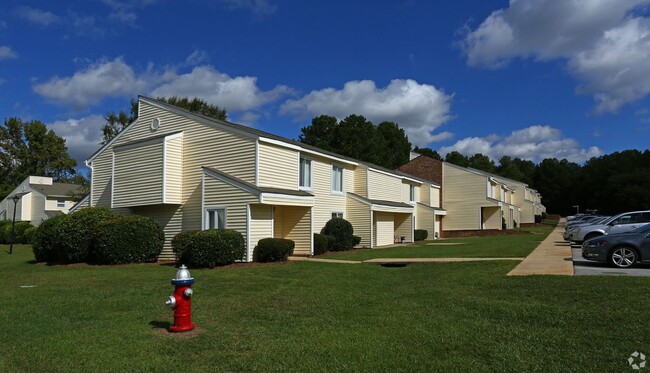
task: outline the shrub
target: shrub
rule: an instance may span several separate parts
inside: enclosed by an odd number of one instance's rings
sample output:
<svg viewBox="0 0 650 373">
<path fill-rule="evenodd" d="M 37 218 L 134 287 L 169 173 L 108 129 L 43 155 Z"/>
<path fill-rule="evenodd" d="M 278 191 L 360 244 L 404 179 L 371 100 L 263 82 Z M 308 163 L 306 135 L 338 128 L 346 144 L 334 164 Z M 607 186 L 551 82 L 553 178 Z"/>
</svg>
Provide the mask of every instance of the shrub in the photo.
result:
<svg viewBox="0 0 650 373">
<path fill-rule="evenodd" d="M 179 233 L 172 239 L 171 243 L 172 249 L 175 255 L 177 263 L 181 264 L 190 263 L 190 252 L 192 237 L 201 230 L 192 230 Z"/>
<path fill-rule="evenodd" d="M 353 228 L 350 222 L 342 218 L 333 218 L 327 222 L 321 233 L 334 236 L 336 240 L 333 246 L 332 251 L 341 251 L 350 250 L 353 246 Z"/>
<path fill-rule="evenodd" d="M 105 208 L 93 207 L 89 207 L 78 211 L 69 215 L 60 223 L 57 247 L 57 258 L 61 261 L 65 263 L 90 262 L 94 261 L 93 247 L 95 235 L 100 224 L 104 222 L 118 217 L 119 215 Z"/>
<path fill-rule="evenodd" d="M 541 214 L 541 218 L 543 219 L 547 219 L 548 218 L 548 214 L 546 212 L 542 212 Z"/>
<path fill-rule="evenodd" d="M 354 236 L 353 234 L 353 247 L 355 247 L 360 244 L 361 240 L 361 237 L 357 236 Z"/>
<path fill-rule="evenodd" d="M 334 246 L 336 242 L 336 237 L 331 235 L 324 235 L 327 239 L 327 251 L 332 251 L 334 250 Z"/>
<path fill-rule="evenodd" d="M 507 226 L 506 221 L 504 217 L 502 217 L 502 228 L 503 230 L 507 229 Z"/>
<path fill-rule="evenodd" d="M 295 245 L 294 241 L 288 239 L 272 238 L 265 238 L 260 240 L 259 240 L 255 250 L 254 257 L 255 261 L 265 262 L 287 261 L 288 256 L 292 255 Z"/>
<path fill-rule="evenodd" d="M 415 230 L 414 231 L 414 240 L 417 241 L 421 241 L 425 240 L 428 236 L 428 231 L 423 229 L 417 229 Z"/>
<path fill-rule="evenodd" d="M 31 226 L 27 228 L 24 233 L 24 243 L 27 244 L 32 244 L 33 242 L 33 238 L 38 228 L 34 226 Z"/>
<path fill-rule="evenodd" d="M 10 220 L 0 220 L 0 244 L 6 244 L 8 243 L 8 239 L 9 238 L 5 239 L 5 233 L 4 235 L 5 228 L 7 225 L 11 225 L 12 221 Z"/>
<path fill-rule="evenodd" d="M 245 245 L 243 237 L 239 232 L 232 230 L 223 230 L 212 229 L 201 231 L 192 236 L 190 241 L 189 258 L 189 265 L 196 267 L 203 267 L 212 268 L 216 266 L 231 264 L 244 258 L 245 249 Z"/>
<path fill-rule="evenodd" d="M 26 243 L 24 235 L 25 231 L 30 227 L 33 227 L 29 222 L 17 221 L 13 229 L 14 230 L 13 243 L 16 244 Z M 12 226 L 11 222 L 4 226 L 4 240 L 7 244 L 10 243 L 11 239 Z"/>
<path fill-rule="evenodd" d="M 95 234 L 94 246 L 94 258 L 97 263 L 104 264 L 119 264 L 156 262 L 162 250 L 165 238 L 164 231 L 155 220 L 149 217 L 134 215 L 129 216 L 121 216 L 100 223 Z"/>
<path fill-rule="evenodd" d="M 35 258 L 39 262 L 55 262 L 58 260 L 56 247 L 59 240 L 59 229 L 61 222 L 67 217 L 64 215 L 58 215 L 43 221 L 37 229 L 32 240 L 32 248 Z"/>
<path fill-rule="evenodd" d="M 329 243 L 328 236 L 316 233 L 313 234 L 314 243 L 313 248 L 314 246 L 314 255 L 321 255 L 327 252 L 328 251 Z"/>
<path fill-rule="evenodd" d="M 542 215 L 535 215 L 534 219 L 535 223 L 539 223 L 538 224 L 542 223 Z"/>
</svg>

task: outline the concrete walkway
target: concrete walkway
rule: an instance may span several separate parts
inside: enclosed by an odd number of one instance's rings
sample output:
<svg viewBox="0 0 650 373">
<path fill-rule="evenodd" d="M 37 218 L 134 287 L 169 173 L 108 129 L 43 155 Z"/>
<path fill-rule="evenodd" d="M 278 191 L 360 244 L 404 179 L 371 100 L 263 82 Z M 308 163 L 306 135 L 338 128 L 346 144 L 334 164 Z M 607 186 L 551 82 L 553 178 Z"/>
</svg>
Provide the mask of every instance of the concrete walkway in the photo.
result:
<svg viewBox="0 0 650 373">
<path fill-rule="evenodd" d="M 497 261 L 508 260 L 521 261 L 525 258 L 514 258 L 510 257 L 504 258 L 378 258 L 361 261 L 330 259 L 315 258 L 296 256 L 290 256 L 287 260 L 294 261 L 305 261 L 329 263 L 350 264 L 372 263 L 373 264 L 391 264 L 404 263 L 402 264 L 417 263 L 444 262 L 460 262 L 483 261 Z"/>
<path fill-rule="evenodd" d="M 564 241 L 562 235 L 565 225 L 565 219 L 561 219 L 557 227 L 551 232 L 547 238 L 538 245 L 536 249 L 508 274 L 508 276 L 548 275 L 561 275 L 574 276 L 574 271 L 572 257 L 571 247 L 570 243 Z"/>
</svg>

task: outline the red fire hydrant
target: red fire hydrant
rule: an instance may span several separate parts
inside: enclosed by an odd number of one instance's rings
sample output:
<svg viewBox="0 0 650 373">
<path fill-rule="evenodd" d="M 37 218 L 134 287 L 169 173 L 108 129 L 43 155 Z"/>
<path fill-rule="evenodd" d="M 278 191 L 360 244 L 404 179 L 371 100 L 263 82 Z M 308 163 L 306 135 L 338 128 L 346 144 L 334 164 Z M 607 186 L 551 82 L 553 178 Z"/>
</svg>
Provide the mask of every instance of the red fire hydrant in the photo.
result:
<svg viewBox="0 0 650 373">
<path fill-rule="evenodd" d="M 174 310 L 174 323 L 170 328 L 170 332 L 181 332 L 193 330 L 195 328 L 195 324 L 191 322 L 191 299 L 193 292 L 191 286 L 194 282 L 194 278 L 192 278 L 189 271 L 185 265 L 181 265 L 178 270 L 174 279 L 171 280 L 171 284 L 175 286 L 174 295 L 167 298 L 165 304 Z"/>
</svg>

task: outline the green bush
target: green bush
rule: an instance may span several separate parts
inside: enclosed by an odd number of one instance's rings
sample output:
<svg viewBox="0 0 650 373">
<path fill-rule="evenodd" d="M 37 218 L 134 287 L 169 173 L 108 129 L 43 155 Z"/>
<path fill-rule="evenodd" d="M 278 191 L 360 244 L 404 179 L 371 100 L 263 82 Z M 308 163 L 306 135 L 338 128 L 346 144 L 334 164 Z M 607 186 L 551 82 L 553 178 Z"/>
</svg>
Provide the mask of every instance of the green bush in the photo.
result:
<svg viewBox="0 0 650 373">
<path fill-rule="evenodd" d="M 314 244 L 313 243 L 314 251 L 314 255 L 321 255 L 327 252 L 328 251 L 329 243 L 328 236 L 323 235 L 321 234 L 315 233 L 313 234 Z"/>
<path fill-rule="evenodd" d="M 535 215 L 534 219 L 535 223 L 540 224 L 542 223 L 542 215 Z"/>
<path fill-rule="evenodd" d="M 361 241 L 361 237 L 353 235 L 353 247 L 355 247 L 359 245 Z"/>
<path fill-rule="evenodd" d="M 5 228 L 7 225 L 11 225 L 12 221 L 10 220 L 0 220 L 0 244 L 6 244 L 8 243 L 8 239 L 5 239 L 5 233 L 4 235 Z"/>
<path fill-rule="evenodd" d="M 57 252 L 57 258 L 64 263 L 90 262 L 94 261 L 93 247 L 95 235 L 100 224 L 106 221 L 114 219 L 119 215 L 105 208 L 93 207 L 89 207 L 78 211 L 69 215 L 60 223 L 58 241 L 56 244 Z"/>
<path fill-rule="evenodd" d="M 21 244 L 26 243 L 26 240 L 24 234 L 27 229 L 33 226 L 28 222 L 20 221 L 15 222 L 14 230 L 13 243 L 16 244 Z M 12 225 L 10 220 L 10 223 L 4 226 L 4 240 L 7 244 L 11 242 L 11 237 Z"/>
<path fill-rule="evenodd" d="M 541 215 L 541 217 L 543 220 L 548 218 L 548 214 L 546 212 L 542 212 Z"/>
<path fill-rule="evenodd" d="M 425 240 L 428 236 L 428 231 L 423 229 L 417 229 L 415 230 L 414 231 L 414 240 L 417 241 L 421 241 Z"/>
<path fill-rule="evenodd" d="M 335 243 L 336 243 L 336 237 L 331 235 L 324 235 L 327 239 L 327 251 L 333 251 Z"/>
<path fill-rule="evenodd" d="M 134 215 L 129 216 L 121 216 L 100 223 L 95 234 L 94 246 L 94 259 L 97 263 L 106 264 L 149 263 L 156 262 L 162 250 L 165 238 L 164 231 L 155 220 L 149 217 Z"/>
<path fill-rule="evenodd" d="M 260 240 L 259 240 L 254 253 L 254 260 L 260 262 L 268 262 L 287 261 L 288 256 L 292 255 L 295 245 L 294 241 L 288 239 L 272 238 L 265 238 Z"/>
<path fill-rule="evenodd" d="M 333 218 L 327 222 L 321 233 L 334 236 L 336 240 L 331 250 L 334 251 L 341 251 L 350 250 L 353 246 L 353 228 L 350 222 L 342 218 Z"/>
<path fill-rule="evenodd" d="M 35 257 L 38 262 L 55 262 L 58 260 L 56 247 L 59 240 L 59 228 L 61 223 L 66 217 L 66 215 L 58 215 L 43 221 L 37 229 L 32 240 L 32 249 Z"/>
<path fill-rule="evenodd" d="M 192 236 L 190 244 L 189 263 L 191 266 L 212 268 L 216 266 L 231 264 L 238 260 L 243 260 L 245 252 L 245 245 L 243 237 L 239 232 L 232 230 L 222 230 L 212 229 L 199 232 Z"/>
<path fill-rule="evenodd" d="M 27 244 L 32 244 L 33 242 L 33 238 L 38 228 L 34 226 L 31 226 L 25 230 L 24 235 L 24 243 Z"/>
<path fill-rule="evenodd" d="M 507 229 L 507 226 L 506 221 L 504 217 L 502 217 L 502 228 L 503 230 Z"/>
<path fill-rule="evenodd" d="M 190 262 L 190 249 L 193 236 L 201 230 L 192 230 L 179 233 L 172 239 L 171 243 L 172 249 L 175 255 L 177 263 L 182 264 L 186 264 Z"/>
</svg>

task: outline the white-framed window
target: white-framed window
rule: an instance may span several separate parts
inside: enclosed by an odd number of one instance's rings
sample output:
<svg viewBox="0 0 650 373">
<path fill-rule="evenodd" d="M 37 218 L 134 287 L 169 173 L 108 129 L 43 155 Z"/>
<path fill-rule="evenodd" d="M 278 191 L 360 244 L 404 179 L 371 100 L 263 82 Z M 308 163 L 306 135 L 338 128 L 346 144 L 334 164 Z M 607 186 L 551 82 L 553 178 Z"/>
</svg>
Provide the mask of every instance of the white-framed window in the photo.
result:
<svg viewBox="0 0 650 373">
<path fill-rule="evenodd" d="M 343 212 L 332 212 L 331 215 L 332 218 L 344 218 L 344 216 Z"/>
<path fill-rule="evenodd" d="M 204 229 L 226 229 L 226 207 L 209 207 L 205 209 Z"/>
<path fill-rule="evenodd" d="M 65 208 L 65 201 L 66 203 L 65 199 L 57 199 L 57 208 Z"/>
<path fill-rule="evenodd" d="M 414 185 L 410 185 L 409 188 L 409 201 L 411 202 L 415 202 L 415 187 Z"/>
<path fill-rule="evenodd" d="M 333 164 L 332 169 L 332 192 L 341 193 L 343 192 L 343 168 L 339 166 Z"/>
<path fill-rule="evenodd" d="M 312 189 L 312 160 L 308 158 L 302 156 L 300 157 L 299 172 L 299 187 L 301 188 L 308 189 Z"/>
</svg>

